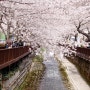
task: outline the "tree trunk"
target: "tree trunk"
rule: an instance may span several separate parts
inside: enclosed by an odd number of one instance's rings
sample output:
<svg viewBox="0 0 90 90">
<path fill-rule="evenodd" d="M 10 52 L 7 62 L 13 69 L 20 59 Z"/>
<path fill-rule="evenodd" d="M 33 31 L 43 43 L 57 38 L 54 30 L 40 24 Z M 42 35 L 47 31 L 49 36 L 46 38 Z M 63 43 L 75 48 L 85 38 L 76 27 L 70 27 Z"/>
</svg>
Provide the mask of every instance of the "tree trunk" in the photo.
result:
<svg viewBox="0 0 90 90">
<path fill-rule="evenodd" d="M 8 22 L 7 33 L 7 40 L 9 40 L 10 36 L 10 34 L 11 22 Z"/>
</svg>

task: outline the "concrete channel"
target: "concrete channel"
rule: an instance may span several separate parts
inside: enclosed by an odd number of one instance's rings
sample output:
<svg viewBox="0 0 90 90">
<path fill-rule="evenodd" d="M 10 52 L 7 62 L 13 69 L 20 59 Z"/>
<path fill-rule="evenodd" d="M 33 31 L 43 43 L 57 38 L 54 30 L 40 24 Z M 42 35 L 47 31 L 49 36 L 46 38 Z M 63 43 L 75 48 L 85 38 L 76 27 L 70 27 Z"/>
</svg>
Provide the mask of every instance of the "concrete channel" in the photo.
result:
<svg viewBox="0 0 90 90">
<path fill-rule="evenodd" d="M 46 65 L 46 70 L 42 80 L 41 79 L 41 83 L 38 89 L 39 90 L 67 90 L 65 87 L 61 78 L 61 76 L 58 66 L 59 66 L 58 62 L 53 58 L 55 57 L 49 57 L 48 59 L 44 61 L 45 67 Z"/>
<path fill-rule="evenodd" d="M 17 71 L 14 76 L 13 76 L 7 80 L 3 82 L 3 85 L 2 90 L 14 90 L 16 88 L 14 87 L 19 87 L 19 85 L 23 82 L 24 78 L 27 74 L 29 72 L 32 60 L 30 56 L 29 56 L 25 58 L 24 58 L 23 62 L 24 61 L 22 64 L 24 65 L 21 65 L 21 67 L 22 69 Z"/>
</svg>

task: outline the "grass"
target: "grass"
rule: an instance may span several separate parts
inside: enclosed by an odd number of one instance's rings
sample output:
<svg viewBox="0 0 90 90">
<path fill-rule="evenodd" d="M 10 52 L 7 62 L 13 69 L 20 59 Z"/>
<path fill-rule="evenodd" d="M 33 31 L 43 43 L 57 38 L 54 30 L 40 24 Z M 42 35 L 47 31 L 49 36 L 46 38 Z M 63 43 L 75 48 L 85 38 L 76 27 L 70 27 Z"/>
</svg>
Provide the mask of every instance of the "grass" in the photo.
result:
<svg viewBox="0 0 90 90">
<path fill-rule="evenodd" d="M 2 80 L 7 80 L 15 74 L 18 70 L 18 66 L 15 67 L 11 66 L 9 70 L 9 67 L 5 68 L 6 69 L 1 70 L 2 76 Z"/>
<path fill-rule="evenodd" d="M 44 64 L 41 62 L 43 62 L 43 58 L 42 57 L 38 55 L 39 56 L 35 56 L 33 59 L 33 67 L 31 67 L 31 70 L 27 75 L 25 79 L 21 85 L 20 84 L 19 88 L 14 89 L 16 90 L 37 90 L 38 87 L 40 83 L 40 81 L 43 75 L 45 68 Z"/>
<path fill-rule="evenodd" d="M 41 62 L 42 63 L 43 62 L 43 58 L 42 55 L 37 55 L 33 58 L 33 62 Z"/>
<path fill-rule="evenodd" d="M 73 86 L 72 85 L 69 80 L 68 75 L 66 72 L 66 69 L 63 65 L 61 61 L 57 58 L 56 58 L 59 63 L 59 69 L 61 73 L 62 80 L 64 84 L 68 90 L 74 90 Z"/>
<path fill-rule="evenodd" d="M 35 71 L 29 72 L 25 79 L 25 80 L 19 88 L 19 89 L 16 90 L 37 90 L 37 89 L 39 82 L 40 79 L 43 75 L 42 71 L 40 70 L 41 71 L 37 70 Z"/>
<path fill-rule="evenodd" d="M 62 76 L 63 83 L 65 84 L 66 88 L 68 88 L 68 90 L 74 90 L 71 83 L 70 82 L 68 78 L 68 75 L 67 75 L 65 67 L 60 63 L 60 64 L 59 68 Z"/>
</svg>

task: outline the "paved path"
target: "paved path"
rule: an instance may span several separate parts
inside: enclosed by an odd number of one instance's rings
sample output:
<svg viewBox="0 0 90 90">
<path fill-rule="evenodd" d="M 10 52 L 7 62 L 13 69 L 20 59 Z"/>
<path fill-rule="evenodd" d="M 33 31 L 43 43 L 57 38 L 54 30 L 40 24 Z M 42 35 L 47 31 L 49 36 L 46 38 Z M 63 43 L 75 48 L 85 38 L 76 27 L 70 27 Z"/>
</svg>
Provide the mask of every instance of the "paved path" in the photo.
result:
<svg viewBox="0 0 90 90">
<path fill-rule="evenodd" d="M 46 71 L 43 78 L 41 82 L 41 84 L 39 88 L 39 90 L 66 90 L 61 79 L 60 72 L 59 71 L 58 64 L 56 60 L 54 58 L 50 57 L 50 58 L 47 59 L 49 60 L 44 61 L 44 63 L 46 67 Z"/>
<path fill-rule="evenodd" d="M 81 76 L 78 71 L 74 64 L 73 64 L 65 58 L 61 58 L 63 59 L 60 59 L 62 63 L 66 68 L 66 71 L 69 77 L 70 81 L 73 85 L 75 90 L 90 90 L 90 87 Z"/>
</svg>

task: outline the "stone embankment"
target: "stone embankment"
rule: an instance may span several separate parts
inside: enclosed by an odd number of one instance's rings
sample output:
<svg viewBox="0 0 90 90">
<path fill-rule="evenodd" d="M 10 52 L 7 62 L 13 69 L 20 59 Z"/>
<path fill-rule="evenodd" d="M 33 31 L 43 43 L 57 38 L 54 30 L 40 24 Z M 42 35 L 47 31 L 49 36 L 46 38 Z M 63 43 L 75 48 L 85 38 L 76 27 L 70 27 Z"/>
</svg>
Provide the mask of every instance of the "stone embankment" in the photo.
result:
<svg viewBox="0 0 90 90">
<path fill-rule="evenodd" d="M 68 57 L 68 61 L 69 60 L 73 63 L 75 64 L 83 78 L 87 81 L 90 86 L 90 61 L 88 60 L 83 59 L 78 57 Z"/>
<path fill-rule="evenodd" d="M 38 88 L 39 84 L 44 72 L 45 68 L 44 63 L 43 65 L 43 60 L 41 59 L 44 59 L 40 56 L 36 56 L 33 60 L 31 67 L 23 83 L 17 88 L 14 90 L 36 90 Z"/>
<path fill-rule="evenodd" d="M 58 56 L 57 56 L 59 60 L 62 64 L 64 67 L 66 72 L 69 79 L 69 80 L 73 86 L 74 88 L 74 90 L 90 90 L 90 85 L 87 84 L 87 83 L 80 74 L 80 73 L 75 65 L 68 60 L 71 58 L 66 59 L 68 58 L 62 57 L 62 58 Z M 73 62 L 77 61 L 74 57 L 74 59 Z M 77 64 L 79 63 L 80 64 L 79 61 Z M 74 61 L 74 60 L 75 60 L 76 61 Z M 83 67 L 82 66 L 82 68 L 83 68 Z M 79 65 L 78 65 L 78 66 L 79 66 Z"/>
<path fill-rule="evenodd" d="M 16 86 L 17 87 L 20 86 L 20 85 L 23 81 L 25 78 L 25 77 L 29 71 L 29 70 L 31 66 L 32 60 L 30 56 L 24 58 L 19 62 L 17 63 L 21 63 L 17 66 L 15 67 L 9 67 L 14 69 L 6 72 L 8 72 L 7 77 L 6 79 L 5 76 L 2 80 L 2 88 L 1 86 L 2 89 L 0 90 L 14 90 Z M 14 66 L 14 65 L 13 64 L 13 66 Z M 5 78 L 5 79 L 4 80 L 4 78 Z"/>
</svg>

